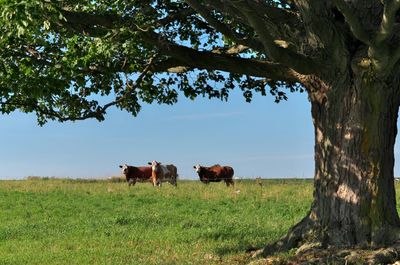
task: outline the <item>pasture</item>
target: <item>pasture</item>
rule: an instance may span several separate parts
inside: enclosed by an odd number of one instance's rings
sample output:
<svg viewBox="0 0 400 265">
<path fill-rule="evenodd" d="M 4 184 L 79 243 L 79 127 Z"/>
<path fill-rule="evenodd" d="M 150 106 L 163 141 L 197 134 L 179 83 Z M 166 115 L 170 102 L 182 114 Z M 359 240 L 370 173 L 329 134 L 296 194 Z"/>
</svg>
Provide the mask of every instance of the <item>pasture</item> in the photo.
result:
<svg viewBox="0 0 400 265">
<path fill-rule="evenodd" d="M 198 181 L 178 181 L 178 189 L 166 183 L 160 188 L 153 188 L 149 183 L 137 184 L 129 189 L 127 183 L 96 180 L 38 179 L 0 182 L 0 264 L 242 264 L 251 260 L 246 250 L 253 247 L 259 247 L 282 236 L 288 229 L 305 215 L 310 206 L 313 186 L 311 180 L 263 180 L 263 186 L 257 185 L 255 180 L 245 180 L 236 183 L 235 188 L 227 188 L 224 183 L 203 184 Z"/>
</svg>

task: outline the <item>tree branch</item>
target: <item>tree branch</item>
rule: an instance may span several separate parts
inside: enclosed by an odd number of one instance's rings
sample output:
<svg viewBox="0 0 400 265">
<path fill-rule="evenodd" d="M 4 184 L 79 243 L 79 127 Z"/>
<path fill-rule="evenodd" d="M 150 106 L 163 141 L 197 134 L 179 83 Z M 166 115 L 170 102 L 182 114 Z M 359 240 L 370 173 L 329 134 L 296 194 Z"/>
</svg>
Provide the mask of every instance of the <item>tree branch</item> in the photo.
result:
<svg viewBox="0 0 400 265">
<path fill-rule="evenodd" d="M 320 54 L 319 58 L 325 58 L 338 68 L 334 72 L 340 69 L 339 71 L 345 71 L 348 64 L 347 55 L 346 36 L 348 32 L 344 26 L 346 24 L 336 18 L 335 12 L 339 12 L 333 5 L 331 1 L 311 0 L 290 0 L 298 12 L 302 22 L 300 27 L 305 29 L 300 41 L 303 42 L 301 53 L 310 54 Z M 307 42 L 307 46 L 303 44 Z M 326 62 L 320 62 L 324 64 Z"/>
<path fill-rule="evenodd" d="M 377 45 L 385 41 L 390 37 L 393 32 L 393 28 L 396 18 L 396 14 L 397 12 L 400 8 L 400 1 L 398 0 L 388 0 L 384 2 L 384 9 L 381 23 L 380 28 L 374 42 Z"/>
<path fill-rule="evenodd" d="M 122 18 L 114 15 L 108 14 L 93 14 L 86 12 L 80 12 L 72 11 L 65 9 L 61 9 L 60 11 L 64 17 L 65 17 L 66 21 L 58 21 L 58 25 L 68 27 L 83 34 L 98 35 L 104 34 L 104 29 L 114 29 L 118 27 L 118 25 L 124 25 L 132 21 L 128 18 Z M 194 10 L 190 8 L 186 8 L 179 11 L 170 14 L 163 18 L 159 20 L 154 24 L 143 26 L 146 28 L 164 26 L 172 22 L 183 19 L 191 15 L 196 14 Z M 96 26 L 100 26 L 103 30 L 96 28 Z M 149 9 L 154 10 L 151 6 Z"/>
<path fill-rule="evenodd" d="M 276 7 L 259 0 L 246 1 L 248 5 L 252 6 L 254 14 L 260 17 L 267 17 L 270 22 L 274 24 L 275 32 L 275 36 L 280 36 L 280 39 L 284 39 L 288 40 L 292 43 L 297 43 L 304 34 L 304 28 L 300 20 L 299 14 L 296 12 L 281 8 Z M 240 8 L 235 7 L 231 2 L 216 0 L 204 0 L 209 9 L 214 9 L 228 16 L 233 18 L 241 24 L 245 25 L 251 28 L 253 28 L 250 24 Z"/>
<path fill-rule="evenodd" d="M 296 71 L 303 74 L 314 74 L 322 69 L 323 69 L 323 65 L 319 65 L 314 61 L 308 57 L 302 55 L 290 49 L 288 43 L 283 40 L 274 40 L 273 36 L 271 35 L 270 30 L 277 30 L 273 28 L 275 25 L 269 20 L 265 20 L 257 15 L 253 8 L 244 0 L 237 0 L 231 2 L 236 8 L 240 9 L 246 19 L 259 35 L 262 42 L 267 52 L 269 57 L 278 62 L 282 64 L 292 68 Z"/>
<path fill-rule="evenodd" d="M 263 49 L 262 44 L 256 40 L 250 39 L 247 37 L 234 31 L 223 23 L 218 20 L 212 15 L 210 10 L 201 4 L 196 0 L 186 0 L 186 2 L 204 18 L 211 26 L 224 35 L 230 39 L 238 43 L 249 47 L 259 51 Z"/>
<path fill-rule="evenodd" d="M 208 51 L 200 51 L 170 42 L 153 32 L 145 31 L 142 37 L 149 43 L 155 46 L 156 49 L 163 55 L 171 57 L 178 62 L 176 65 L 171 65 L 171 61 L 168 62 L 168 68 L 180 66 L 203 69 L 214 70 L 218 70 L 261 77 L 266 77 L 280 79 L 294 82 L 298 81 L 297 77 L 298 73 L 289 68 L 278 63 L 235 57 L 225 54 L 220 54 Z"/>
<path fill-rule="evenodd" d="M 157 72 L 182 73 L 194 70 L 194 69 L 217 70 L 257 77 L 265 77 L 275 81 L 298 82 L 300 74 L 291 69 L 276 63 L 246 59 L 234 57 L 221 57 L 217 55 L 220 58 L 212 57 L 202 52 L 195 55 L 190 55 L 192 59 L 196 59 L 201 62 L 191 61 L 191 62 L 175 59 L 177 58 L 170 58 L 154 64 L 150 71 Z M 229 65 L 233 63 L 238 65 Z M 215 62 L 214 65 L 210 63 Z"/>
<path fill-rule="evenodd" d="M 388 65 L 390 67 L 394 66 L 400 59 L 400 47 L 398 47 L 389 55 L 391 55 L 389 60 Z"/>
<path fill-rule="evenodd" d="M 146 75 L 150 70 L 154 60 L 157 56 L 153 56 L 143 70 L 136 80 L 133 84 L 126 83 L 126 89 L 123 95 L 108 103 L 102 106 L 97 106 L 95 110 L 86 110 L 79 115 L 81 116 L 69 115 L 65 115 L 62 111 L 56 110 L 51 107 L 47 107 L 39 105 L 39 100 L 35 99 L 33 100 L 29 99 L 25 102 L 18 101 L 6 102 L 1 102 L 1 105 L 11 105 L 19 107 L 17 108 L 25 107 L 29 108 L 35 111 L 40 115 L 44 115 L 53 118 L 57 119 L 61 122 L 70 121 L 85 120 L 90 118 L 94 118 L 100 121 L 104 120 L 104 116 L 107 109 L 124 101 L 128 97 L 135 88 L 139 87 L 141 83 Z M 38 122 L 42 125 L 40 121 Z"/>
<path fill-rule="evenodd" d="M 141 73 L 133 84 L 129 84 L 128 80 L 126 83 L 126 90 L 122 96 L 118 98 L 117 98 L 113 101 L 106 104 L 102 107 L 100 107 L 99 112 L 103 115 L 105 114 L 107 109 L 112 106 L 116 105 L 124 101 L 130 94 L 134 89 L 138 87 L 143 80 L 146 75 L 150 70 L 153 64 L 154 60 L 157 56 L 158 55 L 154 55 L 149 61 L 147 65 L 144 68 Z"/>
<path fill-rule="evenodd" d="M 162 19 L 159 20 L 157 24 L 158 26 L 165 25 L 166 25 L 177 20 L 181 20 L 191 15 L 195 14 L 195 12 L 194 10 L 190 8 L 187 8 L 171 14 Z"/>
<path fill-rule="evenodd" d="M 153 67 L 151 71 L 160 71 L 162 68 L 167 70 L 172 68 L 181 67 L 178 71 L 183 71 L 188 68 L 195 68 L 213 70 L 218 70 L 254 76 L 266 77 L 285 80 L 292 82 L 298 81 L 297 77 L 298 73 L 289 68 L 277 63 L 273 63 L 230 56 L 229 54 L 236 54 L 247 49 L 241 44 L 221 53 L 222 49 L 218 49 L 212 52 L 208 51 L 199 51 L 180 45 L 171 42 L 165 39 L 161 36 L 148 29 L 143 29 L 137 26 L 133 32 L 140 32 L 144 41 L 152 45 L 163 55 L 171 57 L 174 61 L 163 62 L 158 68 Z M 89 19 L 88 21 L 102 23 L 102 20 Z M 109 21 L 103 26 L 110 26 L 114 24 Z M 125 72 L 126 69 L 121 65 L 120 71 Z M 78 23 L 80 22 L 72 19 L 71 22 L 75 21 Z"/>
<path fill-rule="evenodd" d="M 249 49 L 249 47 L 242 45 L 238 44 L 240 45 L 234 45 L 230 47 L 218 47 L 214 48 L 211 52 L 219 54 L 234 55 L 240 54 L 241 53 Z"/>
<path fill-rule="evenodd" d="M 116 16 L 109 14 L 93 14 L 86 12 L 80 12 L 72 11 L 64 9 L 59 10 L 64 18 L 57 20 L 55 24 L 60 28 L 66 28 L 74 32 L 85 35 L 90 35 L 94 37 L 99 36 L 103 36 L 116 26 L 113 24 L 121 19 Z"/>
<path fill-rule="evenodd" d="M 93 14 L 86 12 L 76 12 L 63 9 L 61 11 L 63 16 L 64 16 L 67 21 L 74 24 L 78 24 L 92 27 L 92 26 L 96 25 L 100 25 L 106 28 L 112 28 L 114 24 L 114 22 L 118 20 L 118 17 L 113 15 L 107 14 Z"/>
<path fill-rule="evenodd" d="M 333 0 L 333 2 L 341 13 L 342 13 L 350 27 L 351 30 L 355 37 L 364 43 L 370 46 L 371 44 L 371 39 L 367 32 L 364 29 L 359 19 L 344 0 Z"/>
<path fill-rule="evenodd" d="M 277 7 L 265 4 L 265 2 L 255 0 L 257 1 L 249 1 L 249 5 L 250 4 L 257 7 L 254 11 L 258 14 L 265 15 L 275 23 L 278 25 L 287 24 L 294 25 L 299 24 L 300 21 L 297 13 L 281 8 L 277 8 Z M 243 23 L 247 19 L 243 19 L 241 11 L 230 4 L 219 0 L 205 0 L 208 6 L 215 8 L 221 12 L 234 17 L 242 20 Z"/>
</svg>

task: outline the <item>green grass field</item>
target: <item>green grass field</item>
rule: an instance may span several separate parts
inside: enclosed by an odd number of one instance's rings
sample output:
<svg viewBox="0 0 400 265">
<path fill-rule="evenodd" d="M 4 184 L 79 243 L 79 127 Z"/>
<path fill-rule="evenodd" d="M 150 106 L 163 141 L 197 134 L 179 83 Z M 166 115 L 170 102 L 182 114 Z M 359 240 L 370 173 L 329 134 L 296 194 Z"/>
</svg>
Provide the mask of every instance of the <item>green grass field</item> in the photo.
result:
<svg viewBox="0 0 400 265">
<path fill-rule="evenodd" d="M 0 181 L 0 264 L 242 264 L 248 262 L 250 257 L 246 250 L 252 247 L 259 247 L 284 235 L 288 228 L 300 220 L 309 209 L 312 197 L 312 180 L 264 180 L 262 188 L 252 180 L 237 182 L 235 188 L 228 188 L 222 183 L 213 183 L 207 186 L 197 181 L 180 181 L 177 188 L 165 183 L 161 188 L 154 188 L 148 183 L 139 184 L 130 188 L 124 183 L 117 183 L 102 181 L 46 179 L 14 181 Z"/>
</svg>

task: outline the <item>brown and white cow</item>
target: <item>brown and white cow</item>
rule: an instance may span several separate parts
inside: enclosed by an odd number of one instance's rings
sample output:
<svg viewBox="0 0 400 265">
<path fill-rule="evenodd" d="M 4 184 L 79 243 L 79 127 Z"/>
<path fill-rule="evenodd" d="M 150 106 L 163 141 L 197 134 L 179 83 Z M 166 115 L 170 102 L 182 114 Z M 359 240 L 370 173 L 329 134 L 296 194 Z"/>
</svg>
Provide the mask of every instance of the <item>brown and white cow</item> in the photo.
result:
<svg viewBox="0 0 400 265">
<path fill-rule="evenodd" d="M 127 181 L 129 185 L 129 186 L 133 185 L 137 182 L 151 182 L 155 187 L 156 183 L 156 179 L 153 179 L 152 172 L 152 167 L 150 166 L 142 166 L 136 167 L 134 166 L 130 166 L 126 164 L 118 165 L 121 169 L 123 175 L 125 175 Z"/>
<path fill-rule="evenodd" d="M 200 181 L 206 184 L 208 184 L 211 182 L 216 182 L 225 181 L 225 182 L 227 186 L 232 185 L 234 185 L 233 177 L 234 173 L 234 171 L 232 167 L 228 166 L 221 166 L 218 164 L 214 165 L 210 167 L 201 166 L 198 164 L 194 166 L 193 167 L 199 175 Z"/>
<path fill-rule="evenodd" d="M 176 166 L 172 164 L 164 165 L 161 164 L 161 162 L 153 161 L 152 162 L 148 162 L 149 165 L 151 165 L 152 171 L 152 179 L 156 179 L 157 185 L 161 186 L 162 181 L 163 182 L 168 182 L 173 185 L 177 187 L 177 179 L 178 175 Z"/>
</svg>

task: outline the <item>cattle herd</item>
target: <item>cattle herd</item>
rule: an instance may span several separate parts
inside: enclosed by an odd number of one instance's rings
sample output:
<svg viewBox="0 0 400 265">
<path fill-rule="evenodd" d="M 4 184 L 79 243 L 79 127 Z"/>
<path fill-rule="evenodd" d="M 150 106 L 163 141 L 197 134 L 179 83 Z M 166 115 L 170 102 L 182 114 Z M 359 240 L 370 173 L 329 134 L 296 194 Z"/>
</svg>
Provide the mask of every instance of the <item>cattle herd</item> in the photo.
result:
<svg viewBox="0 0 400 265">
<path fill-rule="evenodd" d="M 173 185 L 177 187 L 177 179 L 178 175 L 177 171 L 177 167 L 172 164 L 163 165 L 161 162 L 153 161 L 148 163 L 149 166 L 131 166 L 124 164 L 119 166 L 129 185 L 129 186 L 134 185 L 138 182 L 151 182 L 155 186 L 160 186 L 164 182 L 168 182 Z M 210 167 L 201 166 L 198 164 L 192 167 L 196 170 L 201 182 L 208 184 L 211 182 L 217 182 L 224 181 L 227 186 L 234 185 L 233 177 L 234 171 L 232 167 L 228 166 L 221 166 L 217 164 Z"/>
</svg>

